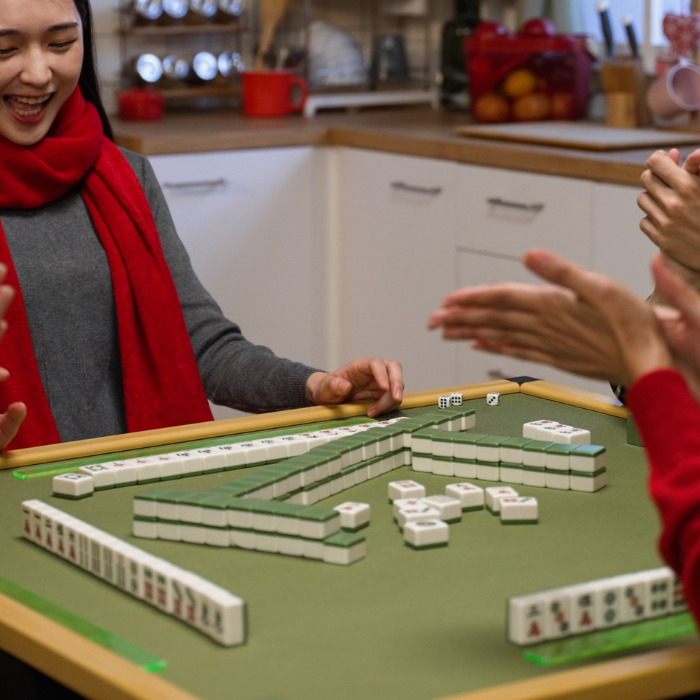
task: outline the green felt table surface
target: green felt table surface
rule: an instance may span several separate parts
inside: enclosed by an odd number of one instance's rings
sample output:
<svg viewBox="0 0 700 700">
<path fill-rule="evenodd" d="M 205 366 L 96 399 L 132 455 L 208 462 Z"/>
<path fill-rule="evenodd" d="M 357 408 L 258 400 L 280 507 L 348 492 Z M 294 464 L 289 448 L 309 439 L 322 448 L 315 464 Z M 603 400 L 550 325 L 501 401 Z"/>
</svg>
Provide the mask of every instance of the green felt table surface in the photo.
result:
<svg viewBox="0 0 700 700">
<path fill-rule="evenodd" d="M 451 526 L 449 547 L 418 552 L 404 545 L 387 499 L 387 482 L 413 477 L 431 493 L 444 493 L 445 486 L 461 479 L 412 472 L 408 466 L 364 483 L 320 503 L 330 507 L 350 499 L 372 504 L 371 526 L 361 532 L 367 539 L 367 559 L 348 567 L 271 554 L 134 538 L 131 534 L 132 496 L 152 486 L 135 486 L 107 491 L 77 502 L 52 497 L 50 478 L 22 480 L 0 471 L 0 575 L 167 660 L 163 677 L 206 700 L 375 700 L 428 700 L 552 672 L 522 660 L 522 650 L 505 641 L 505 611 L 507 597 L 661 565 L 656 546 L 660 523 L 646 492 L 647 469 L 643 449 L 626 444 L 626 420 L 522 394 L 502 395 L 500 407 L 488 407 L 484 399 L 464 402 L 477 410 L 476 433 L 520 437 L 523 422 L 546 418 L 590 430 L 593 442 L 607 447 L 609 486 L 593 494 L 514 486 L 523 495 L 536 495 L 540 504 L 540 524 L 506 527 L 486 511 L 465 513 L 461 522 Z M 223 648 L 197 632 L 21 538 L 21 500 L 39 498 L 156 555 L 199 574 L 243 597 L 248 603 L 249 638 L 245 647 Z M 190 491 L 212 487 L 253 470 L 209 474 L 168 483 L 168 487 Z M 690 634 L 643 650 L 694 642 Z M 403 415 L 415 415 L 435 407 L 406 410 Z"/>
</svg>

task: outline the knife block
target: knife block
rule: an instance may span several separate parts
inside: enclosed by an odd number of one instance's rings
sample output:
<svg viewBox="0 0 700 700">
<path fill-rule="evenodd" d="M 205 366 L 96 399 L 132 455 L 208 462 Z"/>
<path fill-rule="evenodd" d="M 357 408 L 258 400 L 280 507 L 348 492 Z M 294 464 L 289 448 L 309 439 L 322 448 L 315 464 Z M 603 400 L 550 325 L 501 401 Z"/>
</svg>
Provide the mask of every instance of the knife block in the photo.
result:
<svg viewBox="0 0 700 700">
<path fill-rule="evenodd" d="M 606 125 L 627 128 L 643 127 L 651 124 L 651 117 L 645 102 L 646 88 L 646 78 L 641 60 L 631 59 L 615 59 L 604 62 L 601 67 L 601 82 L 606 101 Z"/>
</svg>

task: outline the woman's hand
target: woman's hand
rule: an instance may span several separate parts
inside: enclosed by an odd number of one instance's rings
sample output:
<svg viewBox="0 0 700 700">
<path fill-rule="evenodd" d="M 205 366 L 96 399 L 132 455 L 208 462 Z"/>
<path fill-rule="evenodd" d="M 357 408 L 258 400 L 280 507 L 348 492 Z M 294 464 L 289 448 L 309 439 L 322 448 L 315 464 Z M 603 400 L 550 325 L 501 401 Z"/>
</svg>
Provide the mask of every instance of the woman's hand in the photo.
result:
<svg viewBox="0 0 700 700">
<path fill-rule="evenodd" d="M 24 403 L 18 402 L 11 403 L 4 414 L 0 414 L 0 450 L 3 450 L 16 435 L 26 415 L 26 407 Z M 7 329 L 8 325 L 4 318 L 6 312 L 14 296 L 14 289 L 8 285 L 0 284 L 0 340 L 4 335 Z M 4 368 L 0 367 L 0 384 L 9 378 L 9 372 Z M 0 264 L 0 283 L 5 279 L 7 272 L 6 265 Z"/>
<path fill-rule="evenodd" d="M 316 405 L 334 404 L 372 399 L 377 401 L 367 410 L 367 415 L 371 417 L 396 409 L 402 401 L 404 387 L 401 364 L 395 361 L 385 361 L 377 358 L 371 359 L 358 358 L 332 373 L 318 372 L 311 375 L 307 381 L 307 393 L 311 401 Z"/>
<path fill-rule="evenodd" d="M 687 157 L 681 167 L 679 151 L 673 148 L 668 154 L 663 151 L 656 151 L 647 160 L 647 168 L 639 179 L 646 191 L 638 196 L 638 205 L 646 215 L 640 223 L 640 228 L 663 253 L 696 273 L 700 273 L 700 178 L 698 174 L 700 167 L 700 150 L 696 150 Z"/>
<path fill-rule="evenodd" d="M 629 386 L 639 375 L 658 367 L 671 365 L 671 358 L 651 307 L 608 277 L 582 269 L 547 251 L 530 251 L 523 261 L 531 271 L 553 284 L 545 286 L 518 284 L 504 284 L 462 289 L 447 296 L 442 307 L 429 318 L 429 328 L 442 327 L 445 339 L 474 339 L 474 348 L 552 365 L 565 370 Z"/>
</svg>

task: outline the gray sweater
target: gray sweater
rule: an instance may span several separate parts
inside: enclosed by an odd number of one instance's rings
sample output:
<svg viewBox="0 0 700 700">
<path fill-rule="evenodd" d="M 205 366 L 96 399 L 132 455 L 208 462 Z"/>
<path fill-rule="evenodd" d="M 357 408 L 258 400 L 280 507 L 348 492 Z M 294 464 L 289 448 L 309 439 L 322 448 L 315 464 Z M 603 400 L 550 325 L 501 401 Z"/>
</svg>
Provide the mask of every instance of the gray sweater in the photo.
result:
<svg viewBox="0 0 700 700">
<path fill-rule="evenodd" d="M 50 205 L 36 210 L 4 210 L 0 218 L 19 279 L 39 372 L 62 441 L 70 441 L 126 432 L 126 427 L 115 304 L 107 259 L 78 188 Z M 309 406 L 305 389 L 308 376 L 315 370 L 305 365 L 276 357 L 270 349 L 247 342 L 238 326 L 225 318 L 220 309 L 196 277 L 185 249 L 178 236 L 161 190 L 147 158 L 128 151 L 123 151 L 144 189 L 158 229 L 165 257 L 173 277 L 206 393 L 210 401 L 253 413 Z"/>
</svg>

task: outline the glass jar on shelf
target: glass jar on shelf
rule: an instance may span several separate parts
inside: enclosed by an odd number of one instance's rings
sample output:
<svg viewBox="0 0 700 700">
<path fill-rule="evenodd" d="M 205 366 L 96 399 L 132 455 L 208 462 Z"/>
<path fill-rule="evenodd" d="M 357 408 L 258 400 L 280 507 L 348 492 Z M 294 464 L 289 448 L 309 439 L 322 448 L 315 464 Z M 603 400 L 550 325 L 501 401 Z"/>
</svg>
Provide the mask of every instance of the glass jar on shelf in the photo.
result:
<svg viewBox="0 0 700 700">
<path fill-rule="evenodd" d="M 161 19 L 165 24 L 183 24 L 189 11 L 189 0 L 163 0 L 163 13 Z"/>
<path fill-rule="evenodd" d="M 186 58 L 177 54 L 171 54 L 163 58 L 162 62 L 163 72 L 163 77 L 162 82 L 164 87 L 174 86 L 180 86 L 188 77 L 191 71 L 190 64 Z"/>
<path fill-rule="evenodd" d="M 195 84 L 209 84 L 217 77 L 218 71 L 218 62 L 216 56 L 210 52 L 206 51 L 202 51 L 194 55 L 191 64 L 192 69 L 190 75 L 190 80 Z"/>
<path fill-rule="evenodd" d="M 154 54 L 148 53 L 144 53 L 133 59 L 132 64 L 132 72 L 139 83 L 152 85 L 160 80 L 163 74 L 163 68 L 161 60 Z"/>
<path fill-rule="evenodd" d="M 215 21 L 223 23 L 235 23 L 240 22 L 246 7 L 244 0 L 217 0 L 218 11 L 215 17 Z"/>
<path fill-rule="evenodd" d="M 190 11 L 187 17 L 188 22 L 194 24 L 205 24 L 212 23 L 218 11 L 218 7 L 217 0 L 190 0 Z"/>
<path fill-rule="evenodd" d="M 135 24 L 140 25 L 149 24 L 159 19 L 163 13 L 163 0 L 134 0 L 132 7 L 133 15 Z"/>
<path fill-rule="evenodd" d="M 245 65 L 240 54 L 230 51 L 220 53 L 217 59 L 219 74 L 230 81 L 236 83 L 240 81 L 240 75 L 245 69 Z"/>
</svg>

